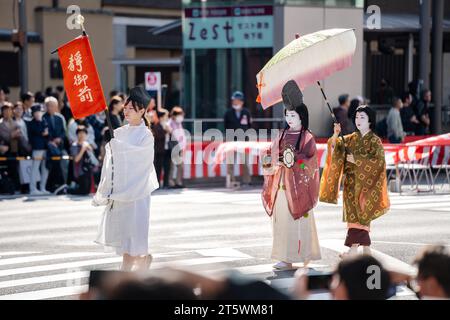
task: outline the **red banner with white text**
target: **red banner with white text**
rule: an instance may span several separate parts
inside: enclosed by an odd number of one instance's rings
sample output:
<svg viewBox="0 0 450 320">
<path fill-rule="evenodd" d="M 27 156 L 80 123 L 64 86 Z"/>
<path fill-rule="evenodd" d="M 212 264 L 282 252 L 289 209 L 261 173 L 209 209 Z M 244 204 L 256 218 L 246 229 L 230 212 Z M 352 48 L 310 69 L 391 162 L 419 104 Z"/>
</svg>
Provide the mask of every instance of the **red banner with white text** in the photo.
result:
<svg viewBox="0 0 450 320">
<path fill-rule="evenodd" d="M 98 74 L 88 36 L 80 36 L 59 48 L 58 52 L 63 72 L 65 88 L 72 112 L 75 119 L 82 118 L 105 110 L 107 106 L 105 100 L 101 83 Z"/>
</svg>

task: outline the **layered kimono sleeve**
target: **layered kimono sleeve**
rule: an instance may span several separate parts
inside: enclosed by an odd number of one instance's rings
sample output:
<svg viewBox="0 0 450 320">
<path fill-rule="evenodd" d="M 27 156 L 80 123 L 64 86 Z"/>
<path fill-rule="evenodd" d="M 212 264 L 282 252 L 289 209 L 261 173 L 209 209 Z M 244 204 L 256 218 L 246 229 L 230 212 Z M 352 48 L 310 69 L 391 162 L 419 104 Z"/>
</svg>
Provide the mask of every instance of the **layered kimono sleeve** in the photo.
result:
<svg viewBox="0 0 450 320">
<path fill-rule="evenodd" d="M 336 141 L 334 148 L 332 146 L 332 138 L 329 139 L 327 144 L 328 146 L 327 150 L 327 154 L 325 166 L 323 170 L 322 175 L 320 182 L 319 199 L 322 202 L 337 204 L 342 176 L 344 167 L 345 159 L 345 146 L 342 138 L 338 137 Z"/>
<path fill-rule="evenodd" d="M 368 143 L 368 149 L 364 148 L 368 152 L 355 152 L 356 172 L 355 178 L 359 189 L 357 193 L 359 197 L 358 201 L 361 212 L 359 219 L 363 225 L 368 225 L 373 220 L 386 213 L 390 205 L 387 188 L 386 168 L 384 150 L 381 140 L 377 137 L 373 136 Z"/>
<path fill-rule="evenodd" d="M 263 164 L 263 170 L 264 180 L 261 197 L 263 205 L 267 214 L 271 217 L 273 210 L 273 208 L 277 192 L 279 182 L 280 178 L 281 168 L 278 164 L 279 156 L 279 145 L 278 143 L 279 139 L 273 140 L 269 149 L 264 150 L 261 155 Z"/>
<path fill-rule="evenodd" d="M 291 213 L 294 219 L 298 219 L 306 214 L 317 205 L 318 200 L 319 182 L 319 175 L 316 144 L 312 135 L 305 131 L 305 144 L 301 147 L 299 151 L 295 152 L 295 165 L 290 169 L 286 169 L 284 178 L 287 190 L 286 195 Z"/>
<path fill-rule="evenodd" d="M 266 149 L 261 152 L 261 156 L 263 167 L 263 175 L 265 179 L 269 177 L 274 175 L 279 168 L 278 162 L 279 158 L 279 154 L 280 152 L 278 142 L 279 138 L 277 139 L 272 141 L 270 147 Z"/>
<path fill-rule="evenodd" d="M 154 139 L 152 135 L 144 136 L 143 141 L 140 145 L 136 146 L 117 139 L 112 139 L 106 147 L 106 154 L 103 165 L 100 183 L 96 194 L 93 201 L 93 205 L 104 205 L 108 204 L 109 200 L 120 201 L 136 201 L 149 195 L 159 187 L 154 167 Z"/>
</svg>

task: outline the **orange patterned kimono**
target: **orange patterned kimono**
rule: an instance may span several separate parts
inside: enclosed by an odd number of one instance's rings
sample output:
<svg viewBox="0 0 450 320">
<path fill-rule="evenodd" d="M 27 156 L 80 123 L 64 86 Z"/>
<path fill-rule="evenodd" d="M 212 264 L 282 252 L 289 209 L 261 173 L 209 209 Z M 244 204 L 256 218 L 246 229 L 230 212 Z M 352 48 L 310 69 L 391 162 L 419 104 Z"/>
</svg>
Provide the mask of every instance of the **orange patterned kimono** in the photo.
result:
<svg viewBox="0 0 450 320">
<path fill-rule="evenodd" d="M 319 198 L 320 202 L 337 203 L 340 188 L 341 178 L 343 178 L 343 221 L 346 222 L 349 230 L 345 245 L 350 246 L 356 243 L 364 245 L 370 245 L 370 238 L 368 234 L 371 221 L 381 216 L 387 212 L 390 206 L 387 190 L 387 182 L 384 150 L 380 138 L 372 132 L 367 133 L 364 137 L 357 131 L 344 137 L 348 152 L 354 155 L 355 164 L 346 161 L 344 144 L 342 138 L 338 138 L 333 151 L 331 138 L 328 142 L 328 152 L 325 167 L 321 178 Z"/>
</svg>

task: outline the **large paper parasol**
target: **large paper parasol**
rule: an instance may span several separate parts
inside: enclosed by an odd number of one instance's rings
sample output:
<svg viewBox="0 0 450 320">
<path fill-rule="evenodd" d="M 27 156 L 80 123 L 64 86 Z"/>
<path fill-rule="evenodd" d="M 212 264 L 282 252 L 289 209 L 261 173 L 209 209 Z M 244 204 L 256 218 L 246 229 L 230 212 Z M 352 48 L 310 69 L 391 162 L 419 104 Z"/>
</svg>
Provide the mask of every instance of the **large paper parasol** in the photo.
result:
<svg viewBox="0 0 450 320">
<path fill-rule="evenodd" d="M 334 73 L 350 66 L 356 49 L 356 37 L 353 29 L 327 29 L 299 37 L 280 50 L 264 67 L 257 75 L 258 99 L 264 109 L 282 101 L 281 93 L 284 85 L 290 80 L 294 80 L 298 85 L 302 89 L 327 77 Z"/>
</svg>

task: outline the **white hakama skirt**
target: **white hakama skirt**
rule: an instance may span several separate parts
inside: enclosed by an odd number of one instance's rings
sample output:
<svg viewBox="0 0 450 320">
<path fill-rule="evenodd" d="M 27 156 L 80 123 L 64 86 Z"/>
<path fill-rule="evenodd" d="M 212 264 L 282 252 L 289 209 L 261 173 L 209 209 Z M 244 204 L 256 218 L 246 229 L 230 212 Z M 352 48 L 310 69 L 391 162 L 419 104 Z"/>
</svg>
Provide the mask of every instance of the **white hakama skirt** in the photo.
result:
<svg viewBox="0 0 450 320">
<path fill-rule="evenodd" d="M 271 258 L 278 261 L 282 261 L 287 263 L 308 262 L 314 260 L 321 260 L 321 255 L 320 248 L 314 215 L 312 210 L 306 215 L 294 221 L 289 209 L 285 191 L 281 189 L 278 191 L 273 211 L 272 220 L 273 242 Z"/>
<path fill-rule="evenodd" d="M 114 201 L 111 210 L 111 204 L 108 205 L 103 213 L 98 230 L 98 234 L 95 242 L 104 246 L 107 253 L 114 249 L 117 255 L 127 254 L 133 256 L 139 256 L 148 255 L 149 220 L 150 216 L 150 195 L 146 197 L 132 202 Z"/>
</svg>

